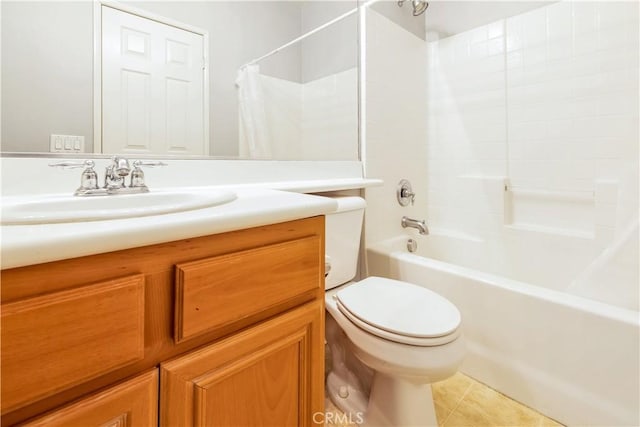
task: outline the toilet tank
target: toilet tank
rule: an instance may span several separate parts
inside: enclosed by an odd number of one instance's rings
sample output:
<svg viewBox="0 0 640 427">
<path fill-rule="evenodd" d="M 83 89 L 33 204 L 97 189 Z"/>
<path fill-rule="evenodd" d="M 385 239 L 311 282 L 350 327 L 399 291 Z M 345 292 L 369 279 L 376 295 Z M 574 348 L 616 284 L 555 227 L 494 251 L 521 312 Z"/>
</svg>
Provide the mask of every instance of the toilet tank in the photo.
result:
<svg viewBox="0 0 640 427">
<path fill-rule="evenodd" d="M 331 289 L 353 279 L 356 275 L 364 211 L 366 204 L 365 199 L 358 197 L 334 197 L 338 204 L 338 209 L 333 213 L 326 215 L 325 228 L 325 248 L 326 260 L 331 266 L 325 281 L 325 289 Z"/>
</svg>

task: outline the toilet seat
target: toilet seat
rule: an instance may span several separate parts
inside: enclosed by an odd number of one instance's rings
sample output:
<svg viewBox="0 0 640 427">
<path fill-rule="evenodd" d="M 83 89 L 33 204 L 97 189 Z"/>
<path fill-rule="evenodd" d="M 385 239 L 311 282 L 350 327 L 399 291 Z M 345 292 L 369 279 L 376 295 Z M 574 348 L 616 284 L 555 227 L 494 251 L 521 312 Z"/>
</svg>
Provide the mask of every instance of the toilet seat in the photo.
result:
<svg viewBox="0 0 640 427">
<path fill-rule="evenodd" d="M 459 311 L 453 304 L 438 294 L 419 286 L 400 281 L 377 277 L 370 277 L 338 291 L 335 296 L 336 304 L 341 313 L 357 326 L 366 331 L 381 338 L 395 342 L 417 346 L 436 346 L 445 344 L 454 340 L 460 335 L 459 328 L 461 319 Z"/>
</svg>

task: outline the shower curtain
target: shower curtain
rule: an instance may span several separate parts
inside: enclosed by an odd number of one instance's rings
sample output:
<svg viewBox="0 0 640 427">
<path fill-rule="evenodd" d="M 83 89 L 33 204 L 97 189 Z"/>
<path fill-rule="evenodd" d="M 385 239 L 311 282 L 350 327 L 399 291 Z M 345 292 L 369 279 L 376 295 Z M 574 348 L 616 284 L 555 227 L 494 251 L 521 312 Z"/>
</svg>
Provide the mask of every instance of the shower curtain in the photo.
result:
<svg viewBox="0 0 640 427">
<path fill-rule="evenodd" d="M 266 109 L 264 96 L 259 77 L 259 65 L 249 65 L 240 69 L 236 80 L 239 108 L 239 154 L 241 158 L 272 158 L 272 145 L 269 133 Z"/>
<path fill-rule="evenodd" d="M 319 159 L 328 160 L 344 160 L 344 144 L 357 140 L 357 101 L 353 95 L 357 90 L 357 72 L 355 68 L 309 82 L 303 83 L 261 74 L 257 64 L 240 68 L 236 82 L 239 110 L 239 154 L 241 158 L 291 160 Z"/>
</svg>

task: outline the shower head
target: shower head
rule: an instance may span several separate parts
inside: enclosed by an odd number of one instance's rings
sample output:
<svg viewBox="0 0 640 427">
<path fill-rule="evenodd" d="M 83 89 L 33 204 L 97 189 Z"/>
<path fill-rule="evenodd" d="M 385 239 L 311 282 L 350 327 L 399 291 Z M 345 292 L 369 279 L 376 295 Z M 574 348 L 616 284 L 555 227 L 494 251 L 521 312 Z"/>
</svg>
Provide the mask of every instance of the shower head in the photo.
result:
<svg viewBox="0 0 640 427">
<path fill-rule="evenodd" d="M 426 1 L 422 0 L 412 0 L 413 12 L 413 16 L 418 16 L 425 12 L 429 5 L 430 4 Z M 402 7 L 404 3 L 407 0 L 398 0 L 397 4 L 398 4 L 399 7 Z"/>
<path fill-rule="evenodd" d="M 429 3 L 423 0 L 414 0 L 412 1 L 413 9 L 413 14 L 414 16 L 418 16 L 425 12 L 429 5 Z"/>
</svg>

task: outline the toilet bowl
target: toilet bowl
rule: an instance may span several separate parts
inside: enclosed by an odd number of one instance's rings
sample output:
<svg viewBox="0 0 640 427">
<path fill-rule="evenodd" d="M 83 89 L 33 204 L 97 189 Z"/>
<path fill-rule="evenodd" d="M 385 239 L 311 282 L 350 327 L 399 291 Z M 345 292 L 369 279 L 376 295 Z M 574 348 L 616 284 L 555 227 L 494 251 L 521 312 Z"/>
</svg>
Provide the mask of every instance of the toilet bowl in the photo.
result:
<svg viewBox="0 0 640 427">
<path fill-rule="evenodd" d="M 369 277 L 359 282 L 350 281 L 355 278 L 362 220 L 365 204 L 363 199 L 355 197 L 337 198 L 339 207 L 337 212 L 326 217 L 326 252 L 331 268 L 326 280 L 326 339 L 331 352 L 330 369 L 327 378 L 327 395 L 338 408 L 371 426 L 422 426 L 437 425 L 430 384 L 447 378 L 455 373 L 462 362 L 465 352 L 464 340 L 460 328 L 460 313 L 454 305 L 440 295 L 419 286 L 387 278 Z"/>
</svg>

